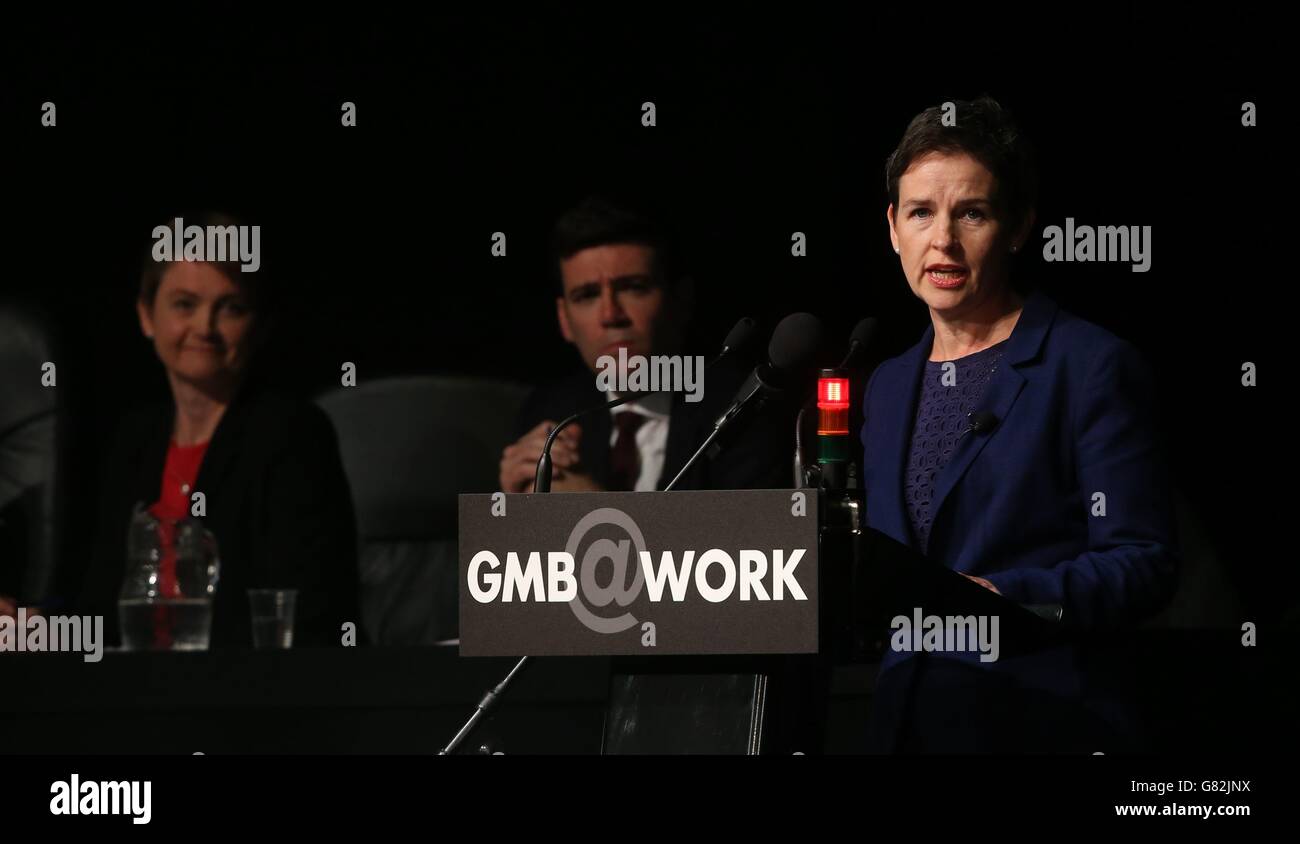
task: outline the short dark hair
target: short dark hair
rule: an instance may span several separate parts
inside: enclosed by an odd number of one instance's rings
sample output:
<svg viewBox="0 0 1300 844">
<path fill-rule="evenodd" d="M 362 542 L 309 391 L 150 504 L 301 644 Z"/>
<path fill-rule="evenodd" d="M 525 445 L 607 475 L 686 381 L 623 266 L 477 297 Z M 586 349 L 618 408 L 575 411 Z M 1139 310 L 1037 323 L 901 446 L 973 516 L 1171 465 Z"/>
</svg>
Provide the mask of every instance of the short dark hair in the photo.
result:
<svg viewBox="0 0 1300 844">
<path fill-rule="evenodd" d="M 255 310 L 262 310 L 266 304 L 267 296 L 264 270 L 260 268 L 256 272 L 244 273 L 236 256 L 236 261 L 207 262 L 236 284 L 250 300 L 251 307 Z M 151 237 L 142 250 L 138 297 L 141 302 L 152 308 L 163 277 L 172 264 L 179 262 L 179 257 L 172 261 L 157 261 L 154 257 L 155 240 Z M 174 214 L 150 229 L 152 233 L 159 225 L 171 228 L 177 218 L 183 219 L 185 227 L 196 225 L 205 229 L 209 226 L 227 227 L 244 225 L 244 221 L 231 214 L 219 211 L 205 211 Z M 174 244 L 174 248 L 179 249 L 179 244 Z"/>
<path fill-rule="evenodd" d="M 997 194 L 993 199 L 1000 212 L 1004 213 L 1013 227 L 1021 225 L 1036 204 L 1038 183 L 1034 150 L 1008 111 L 992 98 L 986 95 L 972 101 L 952 101 L 956 115 L 955 126 L 943 125 L 944 106 L 930 107 L 913 118 L 886 164 L 886 185 L 890 203 L 897 209 L 899 201 L 899 184 L 901 177 L 914 161 L 930 153 L 966 153 L 985 166 L 994 175 Z"/>
<path fill-rule="evenodd" d="M 551 240 L 552 265 L 557 286 L 562 291 L 559 262 L 585 249 L 610 244 L 638 244 L 650 247 L 653 251 L 654 269 L 660 281 L 666 285 L 675 284 L 682 272 L 670 234 L 644 206 L 606 196 L 591 195 L 559 216 L 553 230 Z"/>
</svg>

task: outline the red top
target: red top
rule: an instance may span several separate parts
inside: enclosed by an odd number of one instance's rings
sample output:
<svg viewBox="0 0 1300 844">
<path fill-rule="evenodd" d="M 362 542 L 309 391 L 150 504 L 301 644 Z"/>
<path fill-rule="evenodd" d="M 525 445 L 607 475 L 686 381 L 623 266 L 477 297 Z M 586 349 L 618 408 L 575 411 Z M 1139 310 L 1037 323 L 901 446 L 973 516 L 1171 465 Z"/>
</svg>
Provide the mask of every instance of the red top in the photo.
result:
<svg viewBox="0 0 1300 844">
<path fill-rule="evenodd" d="M 159 500 L 149 508 L 149 512 L 160 520 L 160 537 L 163 547 L 163 555 L 160 568 L 160 590 L 163 597 L 179 597 L 179 587 L 176 580 L 173 527 L 175 522 L 186 518 L 190 511 L 191 498 L 208 441 L 183 447 L 172 440 L 169 444 L 164 467 Z"/>
</svg>

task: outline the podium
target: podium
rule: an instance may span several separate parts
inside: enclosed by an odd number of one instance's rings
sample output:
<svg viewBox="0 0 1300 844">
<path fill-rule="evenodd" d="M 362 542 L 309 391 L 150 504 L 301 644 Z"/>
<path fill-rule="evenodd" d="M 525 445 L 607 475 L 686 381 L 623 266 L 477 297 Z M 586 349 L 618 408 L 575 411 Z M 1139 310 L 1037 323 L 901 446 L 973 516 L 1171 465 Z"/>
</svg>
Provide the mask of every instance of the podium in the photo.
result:
<svg viewBox="0 0 1300 844">
<path fill-rule="evenodd" d="M 862 527 L 851 503 L 817 489 L 460 496 L 461 656 L 613 656 L 603 753 L 815 753 L 820 751 L 831 667 L 847 662 L 870 661 L 898 642 L 923 642 L 919 630 L 904 629 L 923 619 L 993 620 L 998 656 L 1029 652 L 1061 641 L 1060 625 L 930 561 L 878 531 Z"/>
</svg>

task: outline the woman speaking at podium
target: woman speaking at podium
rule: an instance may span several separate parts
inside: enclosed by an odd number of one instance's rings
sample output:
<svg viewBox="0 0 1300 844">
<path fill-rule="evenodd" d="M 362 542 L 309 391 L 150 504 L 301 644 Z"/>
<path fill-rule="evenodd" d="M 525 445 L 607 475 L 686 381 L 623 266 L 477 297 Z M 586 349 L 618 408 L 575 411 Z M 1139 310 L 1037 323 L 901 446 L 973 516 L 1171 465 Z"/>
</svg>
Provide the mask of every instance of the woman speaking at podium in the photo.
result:
<svg viewBox="0 0 1300 844">
<path fill-rule="evenodd" d="M 1062 627 L 1084 634 L 1127 627 L 1158 611 L 1173 595 L 1177 565 L 1172 499 L 1155 424 L 1151 372 L 1130 343 L 1061 309 L 1041 292 L 1025 293 L 1012 278 L 1013 263 L 1029 242 L 1035 215 L 1036 174 L 1029 146 L 1000 104 L 987 97 L 928 109 L 913 119 L 886 165 L 890 239 L 911 292 L 928 307 L 931 323 L 915 346 L 877 367 L 864 393 L 866 524 L 1020 605 L 1060 605 Z M 1136 728 L 1120 700 L 1101 687 L 1081 648 L 1064 646 L 985 663 L 973 655 L 885 651 L 871 717 L 874 745 L 882 752 L 1104 752 L 1135 747 Z"/>
</svg>

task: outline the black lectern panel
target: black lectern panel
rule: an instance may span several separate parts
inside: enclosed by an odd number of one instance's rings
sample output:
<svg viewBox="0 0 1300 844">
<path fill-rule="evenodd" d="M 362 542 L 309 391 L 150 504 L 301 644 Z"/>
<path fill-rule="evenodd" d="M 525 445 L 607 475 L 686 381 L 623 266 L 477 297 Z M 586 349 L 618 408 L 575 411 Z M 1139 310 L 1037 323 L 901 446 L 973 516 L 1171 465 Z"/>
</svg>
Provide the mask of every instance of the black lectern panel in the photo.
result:
<svg viewBox="0 0 1300 844">
<path fill-rule="evenodd" d="M 761 751 L 768 678 L 766 674 L 708 674 L 643 673 L 639 674 L 614 674 L 611 680 L 611 705 L 606 722 L 603 752 L 607 754 L 755 754 Z"/>
</svg>

